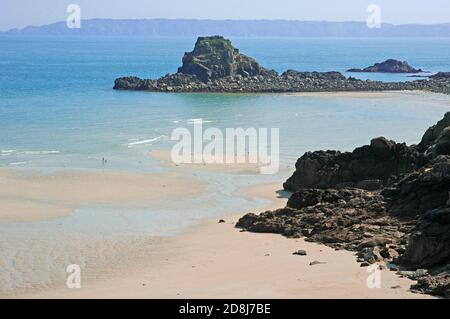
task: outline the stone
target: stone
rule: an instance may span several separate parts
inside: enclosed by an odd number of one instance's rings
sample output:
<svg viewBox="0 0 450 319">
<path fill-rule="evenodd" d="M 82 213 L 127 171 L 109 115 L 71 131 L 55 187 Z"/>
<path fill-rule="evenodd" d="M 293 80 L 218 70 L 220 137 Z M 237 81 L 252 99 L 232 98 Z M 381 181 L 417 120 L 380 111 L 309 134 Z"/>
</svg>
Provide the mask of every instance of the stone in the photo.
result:
<svg viewBox="0 0 450 319">
<path fill-rule="evenodd" d="M 386 265 L 389 270 L 392 271 L 399 271 L 399 266 L 395 264 L 391 263 L 387 263 Z"/>
<path fill-rule="evenodd" d="M 360 245 L 360 247 L 370 247 L 383 246 L 392 242 L 392 240 L 391 239 L 377 236 L 363 241 Z M 378 253 L 378 250 L 377 251 Z"/>
<path fill-rule="evenodd" d="M 293 255 L 306 256 L 307 254 L 308 253 L 304 250 L 299 250 L 295 252 L 294 251 Z"/>
<path fill-rule="evenodd" d="M 370 263 L 365 261 L 366 262 L 362 262 L 360 265 L 360 267 L 366 267 L 370 266 Z"/>
<path fill-rule="evenodd" d="M 324 264 L 326 264 L 326 262 L 314 261 L 313 261 L 309 263 L 310 266 Z"/>
<path fill-rule="evenodd" d="M 394 249 L 390 248 L 385 248 L 379 252 L 383 259 L 384 258 L 391 260 L 399 256 L 398 252 Z"/>
</svg>

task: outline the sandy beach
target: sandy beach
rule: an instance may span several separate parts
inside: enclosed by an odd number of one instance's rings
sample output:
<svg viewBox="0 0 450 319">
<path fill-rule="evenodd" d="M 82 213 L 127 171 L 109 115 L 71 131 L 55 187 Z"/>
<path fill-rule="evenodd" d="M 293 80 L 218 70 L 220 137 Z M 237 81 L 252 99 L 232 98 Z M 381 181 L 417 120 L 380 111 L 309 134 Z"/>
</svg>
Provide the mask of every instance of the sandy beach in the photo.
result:
<svg viewBox="0 0 450 319">
<path fill-rule="evenodd" d="M 381 289 L 368 289 L 366 282 L 368 275 L 367 268 L 360 267 L 352 253 L 347 251 L 336 251 L 326 246 L 306 242 L 301 239 L 288 239 L 278 235 L 241 232 L 233 226 L 242 214 L 224 216 L 225 223 L 218 223 L 218 219 L 208 220 L 180 235 L 160 240 L 155 246 L 151 255 L 142 257 L 141 262 L 121 268 L 117 275 L 102 279 L 83 281 L 81 289 L 67 289 L 63 283 L 57 287 L 17 296 L 21 298 L 431 298 L 428 296 L 414 294 L 408 291 L 411 281 L 398 276 L 387 270 L 381 271 Z M 264 209 L 280 207 L 286 203 L 286 199 L 278 184 L 253 186 L 245 191 L 247 196 L 270 199 L 273 203 Z M 307 256 L 296 256 L 291 253 L 300 249 L 307 250 Z M 309 265 L 314 261 L 320 261 L 324 264 Z"/>
<path fill-rule="evenodd" d="M 28 221 L 61 217 L 71 213 L 75 209 L 82 205 L 120 205 L 136 207 L 148 205 L 157 201 L 163 200 L 173 195 L 190 196 L 198 193 L 204 189 L 204 185 L 194 177 L 172 173 L 156 174 L 142 174 L 126 172 L 100 171 L 62 171 L 46 174 L 38 172 L 33 172 L 2 169 L 0 173 L 0 222 Z"/>
</svg>

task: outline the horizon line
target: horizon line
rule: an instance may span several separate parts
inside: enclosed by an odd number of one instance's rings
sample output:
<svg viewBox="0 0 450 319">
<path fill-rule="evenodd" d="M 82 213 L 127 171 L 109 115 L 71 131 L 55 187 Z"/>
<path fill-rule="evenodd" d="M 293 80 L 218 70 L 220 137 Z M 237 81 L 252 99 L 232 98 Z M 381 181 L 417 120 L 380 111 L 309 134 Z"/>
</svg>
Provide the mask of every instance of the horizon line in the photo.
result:
<svg viewBox="0 0 450 319">
<path fill-rule="evenodd" d="M 286 19 L 273 18 L 273 19 L 264 18 L 258 19 L 220 19 L 178 18 L 87 18 L 80 21 L 108 20 L 115 21 L 154 21 L 158 20 L 173 21 L 215 21 L 219 22 L 230 21 L 247 21 L 245 22 L 254 21 L 267 21 L 274 22 L 278 21 L 283 22 L 301 22 L 324 23 L 366 23 L 366 21 L 349 20 L 345 21 L 325 20 L 308 20 Z M 7 33 L 11 31 L 21 31 L 27 28 L 36 28 L 48 26 L 66 22 L 63 20 L 58 20 L 58 21 L 37 25 L 30 24 L 23 27 L 15 27 L 4 30 L 0 30 L 0 33 Z M 402 23 L 398 24 L 387 22 L 381 23 L 381 25 L 400 26 L 407 26 L 414 25 L 429 26 L 450 25 L 450 20 L 449 22 L 429 23 L 422 23 L 418 22 L 410 23 Z"/>
</svg>

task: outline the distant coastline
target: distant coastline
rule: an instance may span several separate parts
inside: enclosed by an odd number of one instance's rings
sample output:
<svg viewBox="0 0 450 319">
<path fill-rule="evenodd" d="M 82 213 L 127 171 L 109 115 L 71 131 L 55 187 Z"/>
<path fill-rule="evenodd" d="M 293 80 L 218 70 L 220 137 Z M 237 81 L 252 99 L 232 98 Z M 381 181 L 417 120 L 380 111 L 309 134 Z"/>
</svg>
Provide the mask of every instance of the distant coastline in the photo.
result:
<svg viewBox="0 0 450 319">
<path fill-rule="evenodd" d="M 16 28 L 0 33 L 0 35 L 54 36 L 139 36 L 162 37 L 196 37 L 200 35 L 206 35 L 221 34 L 228 37 L 318 37 L 323 38 L 327 37 L 336 38 L 345 37 L 360 38 L 368 37 L 381 38 L 385 37 L 392 38 L 411 38 L 416 37 L 439 38 L 450 38 L 450 23 L 436 24 L 405 24 L 401 25 L 387 24 L 382 24 L 380 28 L 368 28 L 365 22 L 302 21 L 290 20 L 206 20 L 184 19 L 89 19 L 83 20 L 79 29 L 71 29 L 67 27 L 65 21 L 39 26 L 28 26 L 20 29 Z"/>
</svg>

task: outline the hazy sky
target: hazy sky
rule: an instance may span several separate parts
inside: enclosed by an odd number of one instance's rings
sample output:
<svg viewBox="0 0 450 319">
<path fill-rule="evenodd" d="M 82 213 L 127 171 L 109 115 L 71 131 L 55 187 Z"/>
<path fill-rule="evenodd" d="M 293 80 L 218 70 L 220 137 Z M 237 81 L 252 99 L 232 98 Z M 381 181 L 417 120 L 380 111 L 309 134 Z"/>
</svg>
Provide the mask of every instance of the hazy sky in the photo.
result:
<svg viewBox="0 0 450 319">
<path fill-rule="evenodd" d="M 97 18 L 186 18 L 209 19 L 279 19 L 302 20 L 353 21 L 366 21 L 367 14 L 366 9 L 369 4 L 379 4 L 382 10 L 382 22 L 398 24 L 409 23 L 437 23 L 450 22 L 450 0 L 300 0 L 226 0 L 220 1 L 210 0 L 49 0 L 0 0 L 0 31 L 16 27 L 23 27 L 29 25 L 40 25 L 65 20 L 67 16 L 66 9 L 69 4 L 74 3 L 80 5 L 82 12 L 82 19 Z"/>
</svg>

